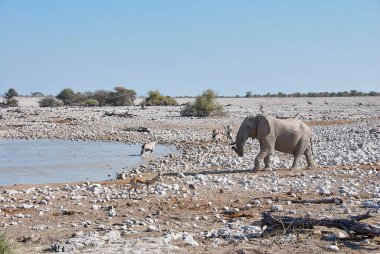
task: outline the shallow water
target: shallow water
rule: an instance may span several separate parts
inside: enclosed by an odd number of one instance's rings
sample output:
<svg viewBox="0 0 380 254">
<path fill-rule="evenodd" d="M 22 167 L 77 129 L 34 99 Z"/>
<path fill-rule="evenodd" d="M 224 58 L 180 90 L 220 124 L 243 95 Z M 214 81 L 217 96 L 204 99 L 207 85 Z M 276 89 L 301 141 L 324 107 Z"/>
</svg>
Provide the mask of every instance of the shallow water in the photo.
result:
<svg viewBox="0 0 380 254">
<path fill-rule="evenodd" d="M 128 144 L 113 142 L 100 142 L 40 140 L 0 140 L 0 185 L 5 185 L 38 183 L 89 181 L 106 180 L 110 178 L 116 179 L 116 172 L 131 168 L 144 163 L 155 157 L 177 152 L 175 147 L 156 145 L 155 153 L 151 154 L 148 151 L 143 157 L 139 156 L 141 149 L 141 144 Z"/>
</svg>

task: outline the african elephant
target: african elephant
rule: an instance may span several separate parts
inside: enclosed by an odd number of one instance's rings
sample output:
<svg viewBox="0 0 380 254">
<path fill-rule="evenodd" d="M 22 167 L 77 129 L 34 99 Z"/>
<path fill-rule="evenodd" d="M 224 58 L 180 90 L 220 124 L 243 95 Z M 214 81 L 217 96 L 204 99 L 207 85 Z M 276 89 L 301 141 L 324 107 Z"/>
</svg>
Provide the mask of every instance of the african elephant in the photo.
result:
<svg viewBox="0 0 380 254">
<path fill-rule="evenodd" d="M 283 119 L 279 119 L 268 116 L 259 115 L 255 116 L 249 116 L 245 118 L 240 127 L 236 136 L 236 141 L 230 144 L 237 146 L 231 148 L 240 156 L 244 156 L 244 145 L 247 139 L 250 137 L 259 141 L 260 145 L 260 151 L 255 160 L 254 171 L 260 169 L 260 160 L 264 159 L 265 167 L 266 169 L 270 169 L 269 161 L 271 156 L 275 150 L 286 153 L 293 154 L 294 158 L 293 162 L 292 169 L 296 169 L 300 157 L 303 153 L 306 157 L 308 167 L 313 167 L 314 164 L 312 156 L 312 133 L 309 127 L 301 121 L 293 118 Z"/>
</svg>

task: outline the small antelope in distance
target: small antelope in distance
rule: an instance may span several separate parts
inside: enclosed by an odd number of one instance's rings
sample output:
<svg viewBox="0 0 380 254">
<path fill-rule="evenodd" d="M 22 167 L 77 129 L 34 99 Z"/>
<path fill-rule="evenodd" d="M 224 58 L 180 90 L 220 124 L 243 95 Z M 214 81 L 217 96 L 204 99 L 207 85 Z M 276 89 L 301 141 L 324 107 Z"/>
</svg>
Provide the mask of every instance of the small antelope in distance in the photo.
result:
<svg viewBox="0 0 380 254">
<path fill-rule="evenodd" d="M 142 149 L 140 155 L 140 156 L 144 154 L 146 151 L 150 151 L 152 154 L 155 148 L 156 142 L 149 142 L 151 143 L 146 143 L 142 145 Z"/>
<path fill-rule="evenodd" d="M 232 136 L 231 135 L 232 131 L 232 127 L 229 125 L 227 126 L 223 126 L 222 128 L 214 129 L 212 135 L 212 140 L 213 142 L 217 142 L 222 140 L 223 135 L 227 137 L 228 140 L 233 140 Z"/>
<path fill-rule="evenodd" d="M 140 198 L 136 190 L 139 183 L 140 184 L 144 184 L 146 185 L 148 190 L 147 191 L 147 195 L 149 195 L 149 186 L 153 184 L 158 181 L 162 181 L 161 175 L 160 171 L 157 176 L 151 179 L 144 180 L 143 178 L 138 176 L 134 176 L 130 181 L 131 188 L 130 186 L 129 191 L 129 198 L 131 198 L 130 195 L 132 189 L 134 189 L 135 194 Z"/>
</svg>

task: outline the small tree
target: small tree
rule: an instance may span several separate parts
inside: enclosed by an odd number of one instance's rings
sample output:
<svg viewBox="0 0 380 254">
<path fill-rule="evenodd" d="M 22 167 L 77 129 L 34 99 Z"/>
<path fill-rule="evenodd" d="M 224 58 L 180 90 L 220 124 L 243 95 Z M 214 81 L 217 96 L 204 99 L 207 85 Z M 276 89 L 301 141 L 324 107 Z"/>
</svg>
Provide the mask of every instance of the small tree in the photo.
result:
<svg viewBox="0 0 380 254">
<path fill-rule="evenodd" d="M 16 96 L 18 96 L 18 94 L 15 89 L 11 88 L 8 90 L 9 91 L 5 93 L 5 97 L 10 99 Z"/>
<path fill-rule="evenodd" d="M 152 90 L 148 92 L 148 97 L 142 102 L 147 106 L 174 106 L 178 105 L 177 101 L 173 98 L 169 96 L 162 96 L 158 90 Z"/>
<path fill-rule="evenodd" d="M 245 96 L 244 97 L 248 98 L 252 97 L 252 92 L 251 91 L 247 91 Z"/>
<path fill-rule="evenodd" d="M 38 102 L 40 107 L 58 107 L 63 105 L 63 102 L 53 97 L 47 97 L 42 99 Z"/>
<path fill-rule="evenodd" d="M 134 105 L 134 101 L 136 98 L 137 93 L 133 90 L 124 88 L 125 87 L 116 87 L 114 88 L 115 92 L 111 92 L 108 100 L 111 105 L 116 106 L 129 106 Z"/>
<path fill-rule="evenodd" d="M 64 105 L 72 105 L 74 102 L 76 96 L 73 90 L 69 88 L 64 88 L 57 96 L 57 98 L 63 101 Z"/>
<path fill-rule="evenodd" d="M 33 97 L 44 97 L 44 94 L 40 92 L 32 92 L 31 95 Z"/>
<path fill-rule="evenodd" d="M 205 117 L 213 115 L 220 115 L 224 114 L 222 105 L 218 104 L 215 100 L 216 94 L 213 90 L 209 89 L 202 93 L 202 95 L 196 97 L 194 103 L 188 103 L 181 112 L 182 117 L 183 116 L 192 116 Z"/>
<path fill-rule="evenodd" d="M 99 106 L 105 106 L 109 100 L 110 94 L 111 92 L 104 90 L 99 90 L 95 91 L 93 95 L 93 99 L 97 100 L 99 104 Z"/>
<path fill-rule="evenodd" d="M 11 107 L 17 107 L 18 105 L 18 100 L 13 97 L 18 96 L 18 94 L 15 89 L 11 88 L 5 93 L 5 103 L 1 103 L 3 104 L 0 106 Z"/>
</svg>

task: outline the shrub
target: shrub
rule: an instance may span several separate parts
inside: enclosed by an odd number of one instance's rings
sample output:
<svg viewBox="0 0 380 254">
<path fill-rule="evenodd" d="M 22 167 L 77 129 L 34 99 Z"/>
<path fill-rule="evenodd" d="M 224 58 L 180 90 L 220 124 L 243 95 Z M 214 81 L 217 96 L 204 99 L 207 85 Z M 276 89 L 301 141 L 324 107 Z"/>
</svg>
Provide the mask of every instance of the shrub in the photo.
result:
<svg viewBox="0 0 380 254">
<path fill-rule="evenodd" d="M 44 94 L 40 92 L 32 92 L 31 95 L 33 97 L 44 97 Z"/>
<path fill-rule="evenodd" d="M 13 97 L 18 96 L 18 94 L 15 89 L 11 88 L 5 93 L 5 102 L 0 103 L 0 106 L 3 107 L 17 107 L 18 105 L 18 100 Z"/>
<path fill-rule="evenodd" d="M 8 107 L 17 107 L 19 106 L 18 102 L 19 101 L 13 98 L 6 98 L 5 106 Z"/>
<path fill-rule="evenodd" d="M 15 89 L 11 88 L 5 93 L 5 97 L 11 99 L 13 97 L 18 96 L 18 94 Z"/>
<path fill-rule="evenodd" d="M 58 107 L 63 105 L 63 102 L 54 98 L 55 97 L 48 97 L 44 98 L 38 101 L 39 106 L 42 107 Z"/>
<path fill-rule="evenodd" d="M 14 254 L 16 253 L 15 248 L 9 241 L 4 234 L 5 233 L 0 232 L 0 253 L 3 254 Z"/>
<path fill-rule="evenodd" d="M 106 105 L 108 100 L 109 100 L 110 94 L 111 93 L 110 91 L 102 90 L 96 90 L 93 95 L 93 99 L 97 100 L 99 104 L 99 106 L 104 106 Z"/>
<path fill-rule="evenodd" d="M 218 104 L 215 100 L 216 94 L 213 90 L 208 89 L 202 93 L 202 95 L 197 96 L 194 103 L 188 103 L 181 111 L 181 116 L 192 116 L 205 117 L 213 115 L 220 115 L 224 114 L 222 105 Z"/>
<path fill-rule="evenodd" d="M 153 90 L 148 92 L 148 97 L 142 102 L 147 106 L 176 106 L 178 105 L 177 101 L 173 98 L 169 96 L 162 96 L 158 90 Z"/>
<path fill-rule="evenodd" d="M 65 88 L 56 96 L 57 98 L 63 101 L 64 105 L 72 105 L 74 103 L 76 95 L 75 94 L 73 90 L 69 88 Z"/>
<path fill-rule="evenodd" d="M 123 87 L 116 87 L 114 88 L 115 92 L 111 92 L 109 96 L 108 103 L 109 103 L 114 106 L 129 106 L 134 105 L 134 100 L 136 99 L 136 95 L 137 95 L 135 91 L 130 89 L 127 89 Z"/>
<path fill-rule="evenodd" d="M 90 99 L 85 101 L 85 105 L 90 107 L 99 106 L 99 102 L 98 101 L 93 99 Z"/>
</svg>

